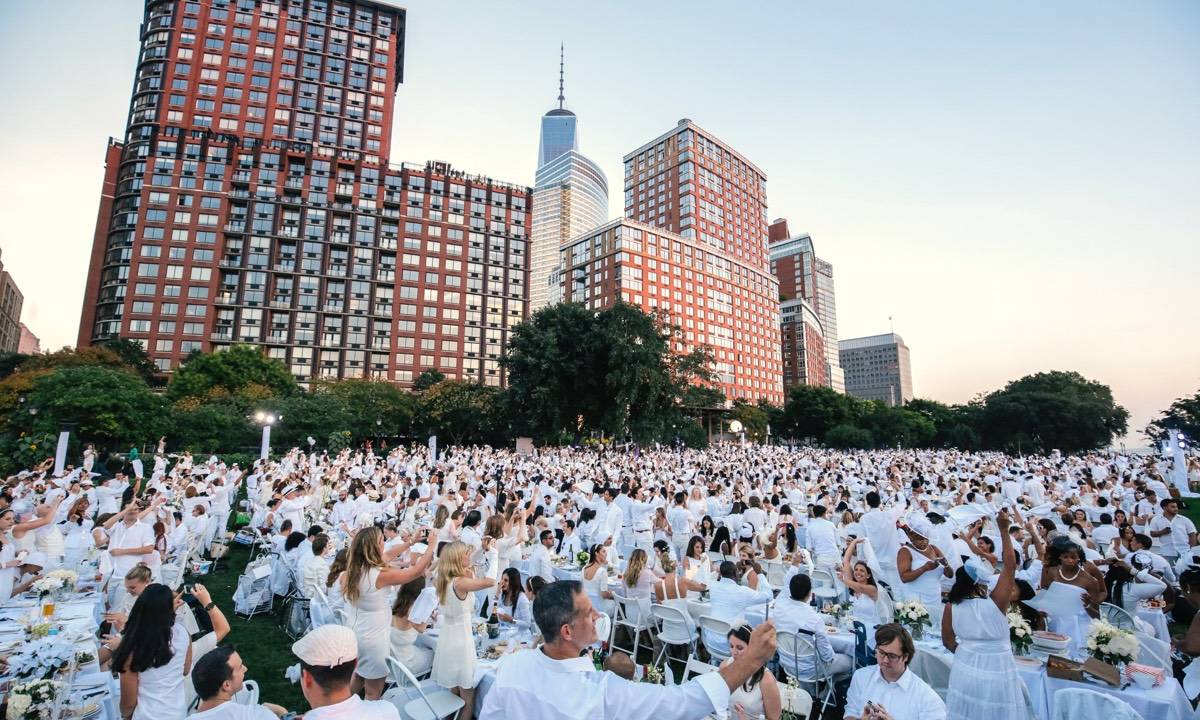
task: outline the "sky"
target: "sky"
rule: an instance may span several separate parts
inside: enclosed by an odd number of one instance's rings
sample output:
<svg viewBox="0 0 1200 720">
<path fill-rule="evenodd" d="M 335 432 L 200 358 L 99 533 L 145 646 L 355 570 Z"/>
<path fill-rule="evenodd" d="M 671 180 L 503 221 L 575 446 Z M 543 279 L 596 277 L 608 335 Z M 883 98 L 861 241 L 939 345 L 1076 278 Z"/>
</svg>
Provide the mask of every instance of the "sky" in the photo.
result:
<svg viewBox="0 0 1200 720">
<path fill-rule="evenodd" d="M 910 348 L 916 396 L 961 403 L 1031 372 L 1069 369 L 1111 386 L 1117 401 L 1131 411 L 1131 446 L 1144 442 L 1138 431 L 1174 399 L 1200 390 L 1200 324 L 1195 317 L 1200 242 L 1200 3 L 1187 1 L 939 2 L 586 2 L 414 0 L 408 3 L 404 82 L 397 90 L 392 162 L 444 160 L 461 169 L 527 185 L 534 180 L 539 116 L 556 104 L 559 42 L 566 43 L 566 105 L 580 116 L 580 149 L 608 173 L 612 216 L 622 214 L 622 156 L 687 117 L 717 135 L 766 172 L 770 216 L 812 235 L 818 254 L 835 267 L 839 336 L 847 338 L 888 332 L 892 325 Z M 0 6 L 0 258 L 25 295 L 23 319 L 49 350 L 75 343 L 108 139 L 123 134 L 138 46 L 139 0 L 6 0 Z"/>
</svg>

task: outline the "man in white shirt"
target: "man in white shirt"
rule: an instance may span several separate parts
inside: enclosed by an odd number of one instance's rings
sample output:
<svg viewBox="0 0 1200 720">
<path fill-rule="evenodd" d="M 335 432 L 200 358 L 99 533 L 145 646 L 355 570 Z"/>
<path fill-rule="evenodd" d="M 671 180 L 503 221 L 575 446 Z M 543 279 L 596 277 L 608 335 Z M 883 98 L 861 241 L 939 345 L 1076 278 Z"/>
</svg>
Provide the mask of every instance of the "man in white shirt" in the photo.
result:
<svg viewBox="0 0 1200 720">
<path fill-rule="evenodd" d="M 554 533 L 550 530 L 543 530 L 539 535 L 539 544 L 533 548 L 529 558 L 528 572 L 531 576 L 535 575 L 540 577 L 548 583 L 554 582 L 553 567 L 551 560 L 550 549 L 555 543 Z"/>
<path fill-rule="evenodd" d="M 945 703 L 929 685 L 907 669 L 915 653 L 915 647 L 907 631 L 898 624 L 891 623 L 878 626 L 875 634 L 878 665 L 863 667 L 854 673 L 847 696 L 844 716 L 846 720 L 946 720 Z"/>
<path fill-rule="evenodd" d="M 301 591 L 306 598 L 315 598 L 317 589 L 323 589 L 329 572 L 329 565 L 324 556 L 329 543 L 329 537 L 322 532 L 313 538 L 310 545 L 310 551 L 303 555 L 300 562 L 298 577 Z"/>
<path fill-rule="evenodd" d="M 773 598 L 773 593 L 763 581 L 757 590 L 737 584 L 737 567 L 732 561 L 723 561 L 719 568 L 719 581 L 709 585 L 711 606 L 709 614 L 715 618 L 735 625 L 742 622 L 746 608 L 767 603 Z M 705 629 L 704 634 L 705 645 L 722 653 L 728 653 L 728 639 Z"/>
<path fill-rule="evenodd" d="M 835 570 L 841 559 L 837 538 L 836 528 L 833 523 L 825 519 L 826 509 L 823 505 L 815 505 L 812 510 L 813 518 L 809 521 L 806 531 L 806 544 L 812 555 L 815 566 L 819 569 Z"/>
<path fill-rule="evenodd" d="M 770 617 L 780 631 L 797 633 L 812 640 L 821 659 L 836 679 L 850 675 L 854 661 L 849 656 L 835 652 L 826 631 L 824 620 L 811 605 L 812 587 L 810 576 L 795 573 L 788 581 L 788 596 L 777 599 Z M 781 651 L 780 662 L 786 673 L 798 673 L 801 679 L 811 678 L 814 672 L 813 662 L 810 656 L 796 658 L 784 657 Z"/>
<path fill-rule="evenodd" d="M 582 541 L 579 536 L 575 531 L 576 527 L 575 520 L 564 520 L 563 527 L 563 536 L 559 542 L 557 556 L 571 559 L 575 558 L 584 549 Z"/>
<path fill-rule="evenodd" d="M 674 505 L 667 511 L 667 519 L 671 532 L 671 540 L 677 551 L 676 556 L 681 557 L 686 553 L 686 546 L 690 538 L 691 522 L 691 515 L 686 506 L 686 494 L 679 490 L 674 497 Z"/>
<path fill-rule="evenodd" d="M 869 509 L 861 518 L 859 523 L 885 574 L 890 577 L 895 575 L 895 559 L 900 546 L 897 534 L 895 513 L 881 508 L 881 499 L 877 491 L 872 490 L 866 493 L 865 499 Z"/>
<path fill-rule="evenodd" d="M 1161 546 L 1160 554 L 1170 563 L 1196 545 L 1196 528 L 1190 519 L 1179 514 L 1177 501 L 1172 498 L 1166 498 L 1161 502 L 1162 514 L 1151 519 L 1148 528 L 1148 533 Z"/>
<path fill-rule="evenodd" d="M 248 705 L 232 702 L 233 696 L 242 690 L 247 669 L 240 656 L 233 647 L 228 645 L 213 649 L 200 657 L 192 667 L 191 681 L 200 702 L 195 713 L 189 716 L 201 720 L 275 720 L 287 713 L 284 708 L 273 704 Z"/>
<path fill-rule="evenodd" d="M 301 674 L 300 684 L 302 692 L 312 709 L 304 714 L 305 720 L 399 720 L 399 712 L 389 701 L 365 701 L 351 691 L 351 683 L 357 663 L 357 642 L 353 630 L 340 625 L 329 624 L 319 627 L 306 635 L 292 645 L 292 653 L 300 660 Z"/>
<path fill-rule="evenodd" d="M 730 694 L 772 658 L 775 648 L 775 631 L 772 623 L 764 623 L 753 632 L 748 650 L 720 669 L 699 676 L 679 686 L 629 682 L 612 673 L 596 671 L 589 656 L 580 654 L 608 632 L 595 624 L 602 616 L 595 610 L 579 581 L 560 581 L 544 587 L 533 604 L 534 619 L 544 638 L 543 647 L 518 651 L 500 662 L 492 688 L 485 698 L 480 717 L 531 720 L 580 720 L 595 718 L 619 718 L 623 720 L 682 720 L 702 717 L 727 710 Z"/>
</svg>

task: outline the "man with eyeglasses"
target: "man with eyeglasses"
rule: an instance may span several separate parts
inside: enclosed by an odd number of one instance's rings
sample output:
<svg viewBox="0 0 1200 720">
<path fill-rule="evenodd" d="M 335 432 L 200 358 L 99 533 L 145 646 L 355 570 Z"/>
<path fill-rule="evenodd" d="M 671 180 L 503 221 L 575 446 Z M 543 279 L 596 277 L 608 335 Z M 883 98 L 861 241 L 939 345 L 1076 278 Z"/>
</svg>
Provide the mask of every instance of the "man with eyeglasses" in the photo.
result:
<svg viewBox="0 0 1200 720">
<path fill-rule="evenodd" d="M 849 720 L 946 720 L 945 703 L 927 683 L 908 670 L 908 666 L 915 654 L 915 647 L 909 633 L 900 624 L 891 623 L 878 626 L 875 633 L 877 666 L 865 666 L 854 673 L 847 696 L 844 719 Z"/>
</svg>

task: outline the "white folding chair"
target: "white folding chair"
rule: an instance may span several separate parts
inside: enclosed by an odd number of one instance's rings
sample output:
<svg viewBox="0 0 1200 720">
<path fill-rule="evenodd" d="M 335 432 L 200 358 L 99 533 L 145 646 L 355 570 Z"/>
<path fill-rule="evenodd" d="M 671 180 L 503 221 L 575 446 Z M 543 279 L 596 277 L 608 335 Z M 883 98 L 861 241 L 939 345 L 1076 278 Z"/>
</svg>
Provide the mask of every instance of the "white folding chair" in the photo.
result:
<svg viewBox="0 0 1200 720">
<path fill-rule="evenodd" d="M 1132 632 L 1136 632 L 1138 629 L 1133 617 L 1123 608 L 1114 604 L 1105 602 L 1100 604 L 1100 617 L 1110 624 L 1120 629 Z"/>
<path fill-rule="evenodd" d="M 815 698 L 819 696 L 822 708 L 821 713 L 822 717 L 828 705 L 836 704 L 835 691 L 835 681 L 830 668 L 822 659 L 811 636 L 780 630 L 777 634 L 777 645 L 781 666 L 786 674 L 793 678 L 802 686 L 808 685 L 812 687 L 811 695 Z M 813 671 L 807 674 L 800 671 L 799 662 L 801 658 L 811 658 Z"/>
<path fill-rule="evenodd" d="M 951 660 L 938 653 L 934 653 L 918 648 L 909 668 L 915 675 L 925 681 L 944 701 L 947 697 L 951 666 Z"/>
<path fill-rule="evenodd" d="M 1052 695 L 1053 710 L 1051 716 L 1052 720 L 1097 720 L 1101 717 L 1105 720 L 1144 720 L 1142 716 L 1127 703 L 1112 695 L 1084 688 L 1059 689 Z"/>
<path fill-rule="evenodd" d="M 396 706 L 402 717 L 411 720 L 440 720 L 444 718 L 455 718 L 465 705 L 463 699 L 440 686 L 432 685 L 423 686 L 403 663 L 388 655 L 386 659 L 390 677 L 401 691 L 383 697 Z M 409 695 L 414 690 L 417 696 Z"/>
<path fill-rule="evenodd" d="M 664 657 L 668 664 L 672 659 L 667 652 L 670 646 L 683 646 L 687 648 L 689 657 L 695 656 L 696 642 L 694 632 L 690 629 L 692 625 L 682 611 L 676 608 L 657 604 L 651 604 L 651 612 L 655 621 L 658 625 L 657 638 L 662 647 L 653 664 L 657 665 Z"/>
<path fill-rule="evenodd" d="M 626 597 L 614 594 L 615 603 L 615 614 L 613 619 L 609 642 L 610 647 L 619 648 L 615 641 L 617 627 L 621 626 L 629 629 L 633 636 L 632 652 L 631 657 L 636 661 L 642 631 L 651 631 L 653 627 L 649 610 L 649 602 L 643 599 Z"/>
<path fill-rule="evenodd" d="M 1136 662 L 1142 664 L 1163 669 L 1169 677 L 1174 673 L 1171 660 L 1171 651 L 1169 643 L 1150 636 L 1144 632 L 1136 631 L 1135 635 L 1139 642 L 1139 650 Z"/>
<path fill-rule="evenodd" d="M 718 663 L 730 657 L 730 650 L 728 642 L 728 636 L 732 629 L 732 625 L 728 622 L 706 615 L 698 617 L 698 623 L 701 629 L 705 647 L 714 662 Z"/>
<path fill-rule="evenodd" d="M 684 673 L 683 681 L 686 682 L 696 676 L 717 671 L 717 667 L 693 657 L 689 657 Z"/>
<path fill-rule="evenodd" d="M 814 569 L 811 574 L 813 596 L 822 600 L 832 602 L 837 600 L 840 596 L 841 592 L 838 588 L 836 579 L 831 571 L 820 569 Z"/>
<path fill-rule="evenodd" d="M 257 682 L 253 680 L 245 680 L 242 689 L 235 693 L 232 699 L 235 703 L 246 706 L 254 706 L 258 705 L 260 695 L 260 691 Z"/>
</svg>

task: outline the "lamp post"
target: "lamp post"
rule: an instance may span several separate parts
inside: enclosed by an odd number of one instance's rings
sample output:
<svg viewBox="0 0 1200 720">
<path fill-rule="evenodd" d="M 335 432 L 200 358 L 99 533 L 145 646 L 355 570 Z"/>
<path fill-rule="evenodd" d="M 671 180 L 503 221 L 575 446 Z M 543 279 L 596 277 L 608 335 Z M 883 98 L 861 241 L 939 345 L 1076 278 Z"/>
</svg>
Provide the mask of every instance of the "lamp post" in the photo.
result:
<svg viewBox="0 0 1200 720">
<path fill-rule="evenodd" d="M 255 414 L 254 418 L 256 422 L 262 425 L 262 435 L 260 451 L 260 459 L 267 460 L 269 453 L 271 428 L 278 418 L 273 414 L 260 411 Z"/>
</svg>

